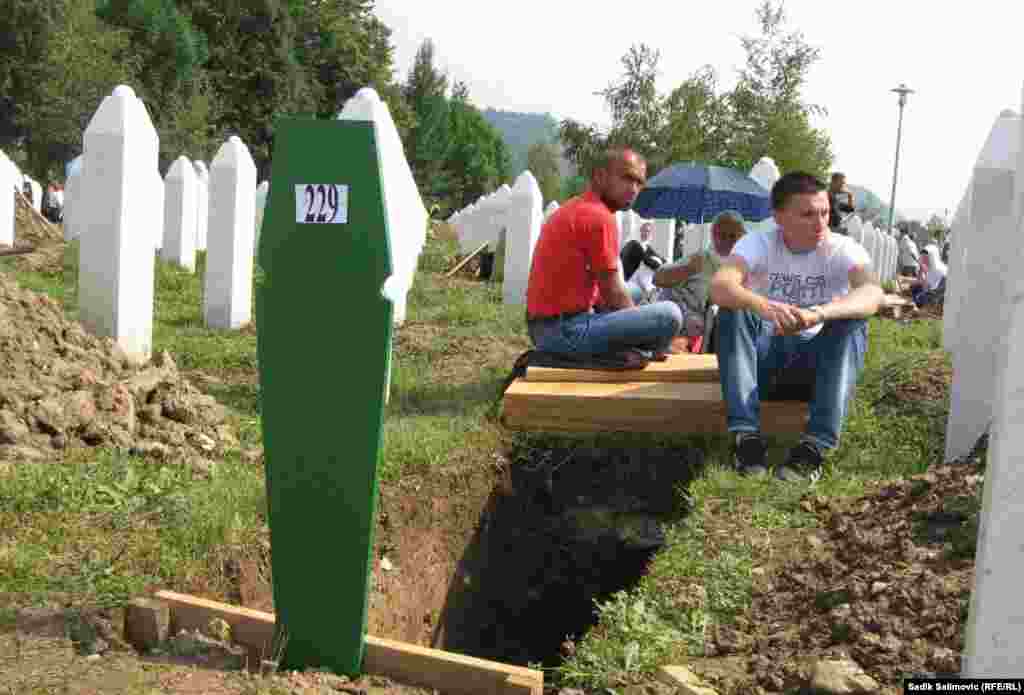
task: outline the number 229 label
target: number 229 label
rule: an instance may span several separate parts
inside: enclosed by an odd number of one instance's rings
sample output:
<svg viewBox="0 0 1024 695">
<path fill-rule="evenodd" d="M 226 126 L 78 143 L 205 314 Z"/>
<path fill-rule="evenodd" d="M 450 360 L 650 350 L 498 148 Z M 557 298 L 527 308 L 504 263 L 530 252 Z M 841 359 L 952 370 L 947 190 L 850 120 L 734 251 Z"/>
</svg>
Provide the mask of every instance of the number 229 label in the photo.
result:
<svg viewBox="0 0 1024 695">
<path fill-rule="evenodd" d="M 300 184 L 295 186 L 296 223 L 303 224 L 347 224 L 348 185 L 335 184 Z"/>
</svg>

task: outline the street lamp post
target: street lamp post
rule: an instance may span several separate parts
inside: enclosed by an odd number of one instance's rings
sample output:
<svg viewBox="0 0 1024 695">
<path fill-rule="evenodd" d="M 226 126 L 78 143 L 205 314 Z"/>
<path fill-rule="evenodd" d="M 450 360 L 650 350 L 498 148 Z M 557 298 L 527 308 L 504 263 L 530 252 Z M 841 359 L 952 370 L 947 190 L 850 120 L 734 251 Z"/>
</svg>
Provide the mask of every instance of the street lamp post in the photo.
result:
<svg viewBox="0 0 1024 695">
<path fill-rule="evenodd" d="M 907 95 L 915 91 L 910 89 L 902 82 L 900 86 L 891 90 L 899 95 L 899 117 L 893 179 L 888 227 L 888 233 L 892 236 L 895 211 L 895 196 L 897 180 L 899 160 L 902 126 L 903 112 L 907 99 Z"/>
</svg>

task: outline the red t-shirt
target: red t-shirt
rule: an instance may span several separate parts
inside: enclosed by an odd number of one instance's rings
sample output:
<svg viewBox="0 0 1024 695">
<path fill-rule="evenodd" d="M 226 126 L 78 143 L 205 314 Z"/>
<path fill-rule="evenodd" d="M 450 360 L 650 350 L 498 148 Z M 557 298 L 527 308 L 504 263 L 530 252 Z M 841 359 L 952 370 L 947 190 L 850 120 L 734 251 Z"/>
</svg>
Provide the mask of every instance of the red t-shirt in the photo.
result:
<svg viewBox="0 0 1024 695">
<path fill-rule="evenodd" d="M 619 265 L 617 224 L 613 213 L 596 194 L 589 190 L 582 195 L 572 199 L 555 211 L 543 226 L 533 254 L 527 289 L 527 311 L 532 316 L 545 316 L 590 310 L 600 294 L 595 272 L 616 270 Z"/>
</svg>

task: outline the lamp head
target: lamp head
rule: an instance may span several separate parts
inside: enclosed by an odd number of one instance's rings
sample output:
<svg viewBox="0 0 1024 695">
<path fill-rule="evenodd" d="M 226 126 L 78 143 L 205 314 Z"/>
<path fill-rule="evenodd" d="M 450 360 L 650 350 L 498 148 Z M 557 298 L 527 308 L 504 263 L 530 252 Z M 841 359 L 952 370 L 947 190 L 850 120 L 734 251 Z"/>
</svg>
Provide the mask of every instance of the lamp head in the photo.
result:
<svg viewBox="0 0 1024 695">
<path fill-rule="evenodd" d="M 914 90 L 910 89 L 902 82 L 899 87 L 889 90 L 898 94 L 899 94 L 899 104 L 902 108 L 906 103 L 908 94 L 914 93 Z"/>
</svg>

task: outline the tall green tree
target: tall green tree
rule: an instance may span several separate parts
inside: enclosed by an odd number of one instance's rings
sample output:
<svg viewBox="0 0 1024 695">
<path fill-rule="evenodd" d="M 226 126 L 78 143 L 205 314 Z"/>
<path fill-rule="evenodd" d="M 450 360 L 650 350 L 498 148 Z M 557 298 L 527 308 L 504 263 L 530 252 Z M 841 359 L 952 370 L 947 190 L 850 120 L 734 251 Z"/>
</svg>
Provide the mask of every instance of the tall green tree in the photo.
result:
<svg viewBox="0 0 1024 695">
<path fill-rule="evenodd" d="M 30 131 L 30 124 L 18 118 L 17 105 L 27 100 L 37 102 L 37 87 L 42 63 L 49 50 L 54 32 L 59 25 L 64 9 L 64 3 L 59 0 L 6 0 L 0 13 L 0 147 L 10 156 L 14 155 L 14 146 L 20 147 L 23 139 Z"/>
<path fill-rule="evenodd" d="M 755 12 L 761 29 L 760 35 L 743 37 L 741 41 L 747 56 L 745 67 L 741 70 L 737 84 L 728 96 L 733 114 L 728 158 L 735 167 L 749 169 L 762 156 L 772 156 L 782 172 L 800 169 L 824 177 L 831 166 L 833 157 L 828 134 L 812 126 L 811 117 L 826 114 L 822 106 L 806 103 L 801 95 L 810 67 L 820 59 L 820 49 L 810 46 L 801 32 L 788 30 L 783 3 L 764 0 Z"/>
<path fill-rule="evenodd" d="M 451 100 L 449 107 L 449 133 L 450 143 L 444 166 L 447 183 L 447 189 L 441 201 L 443 210 L 454 210 L 464 207 L 507 181 L 510 159 L 506 146 L 500 135 L 484 118 L 478 109 L 465 99 L 460 98 Z"/>
<path fill-rule="evenodd" d="M 132 58 L 140 66 L 133 87 L 146 104 L 160 136 L 160 153 L 161 167 L 165 168 L 182 153 L 192 157 L 207 157 L 217 145 L 213 140 L 213 125 L 218 119 L 220 102 L 214 98 L 205 66 L 209 58 L 209 44 L 207 35 L 196 28 L 187 14 L 180 9 L 176 0 L 100 0 L 95 13 L 108 24 L 126 30 L 130 43 L 116 57 L 122 60 Z"/>
<path fill-rule="evenodd" d="M 49 6 L 54 24 L 42 54 L 33 61 L 22 66 L 34 84 L 33 89 L 22 95 L 16 106 L 16 117 L 24 132 L 23 146 L 30 170 L 43 177 L 63 177 L 63 163 L 81 152 L 83 131 L 103 99 L 119 84 L 132 84 L 138 72 L 138 63 L 124 53 L 129 44 L 128 32 L 109 27 L 98 18 L 91 4 L 72 0 L 58 0 Z"/>
<path fill-rule="evenodd" d="M 311 73 L 318 117 L 333 118 L 354 94 L 363 87 L 373 87 L 387 103 L 398 128 L 403 135 L 412 125 L 412 117 L 398 86 L 392 79 L 393 48 L 390 42 L 391 30 L 373 14 L 373 0 L 317 0 L 297 4 L 293 10 L 298 28 L 295 54 L 298 60 Z"/>
<path fill-rule="evenodd" d="M 188 15 L 194 28 L 209 38 L 209 58 L 205 67 L 211 91 L 219 103 L 210 126 L 212 142 L 220 142 L 230 134 L 238 134 L 248 146 L 256 162 L 260 178 L 268 176 L 275 120 L 280 116 L 294 115 L 315 116 L 317 107 L 317 89 L 309 72 L 299 61 L 296 50 L 301 35 L 302 3 L 285 0 L 179 0 L 178 7 Z M 212 150 L 195 154 L 205 157 L 213 156 Z"/>
<path fill-rule="evenodd" d="M 828 133 L 812 125 L 812 118 L 826 114 L 823 108 L 805 101 L 801 92 L 810 68 L 820 57 L 820 50 L 809 45 L 800 32 L 788 30 L 782 4 L 764 0 L 755 12 L 762 32 L 740 39 L 748 58 L 734 89 L 721 93 L 716 72 L 709 65 L 699 69 L 664 97 L 656 89 L 659 53 L 643 44 L 631 47 L 622 59 L 623 74 L 600 93 L 613 120 L 609 130 L 567 119 L 560 124 L 560 138 L 566 146 L 566 155 L 586 175 L 595 154 L 612 144 L 631 146 L 647 158 L 649 176 L 674 161 L 694 160 L 729 166 L 748 171 L 761 156 L 772 156 L 782 171 L 801 169 L 824 177 L 831 165 L 833 157 Z"/>
<path fill-rule="evenodd" d="M 431 39 L 425 39 L 418 49 L 407 79 L 401 91 L 413 115 L 414 121 L 405 143 L 406 154 L 419 189 L 430 197 L 438 197 L 445 186 L 444 167 L 446 153 L 451 146 L 448 125 L 448 78 L 435 64 L 435 47 Z M 460 98 L 464 101 L 468 94 L 460 94 Z"/>
<path fill-rule="evenodd" d="M 527 168 L 535 177 L 546 202 L 558 200 L 561 194 L 561 179 L 559 161 L 560 152 L 557 145 L 549 143 L 536 143 L 529 148 L 527 156 Z"/>
</svg>

